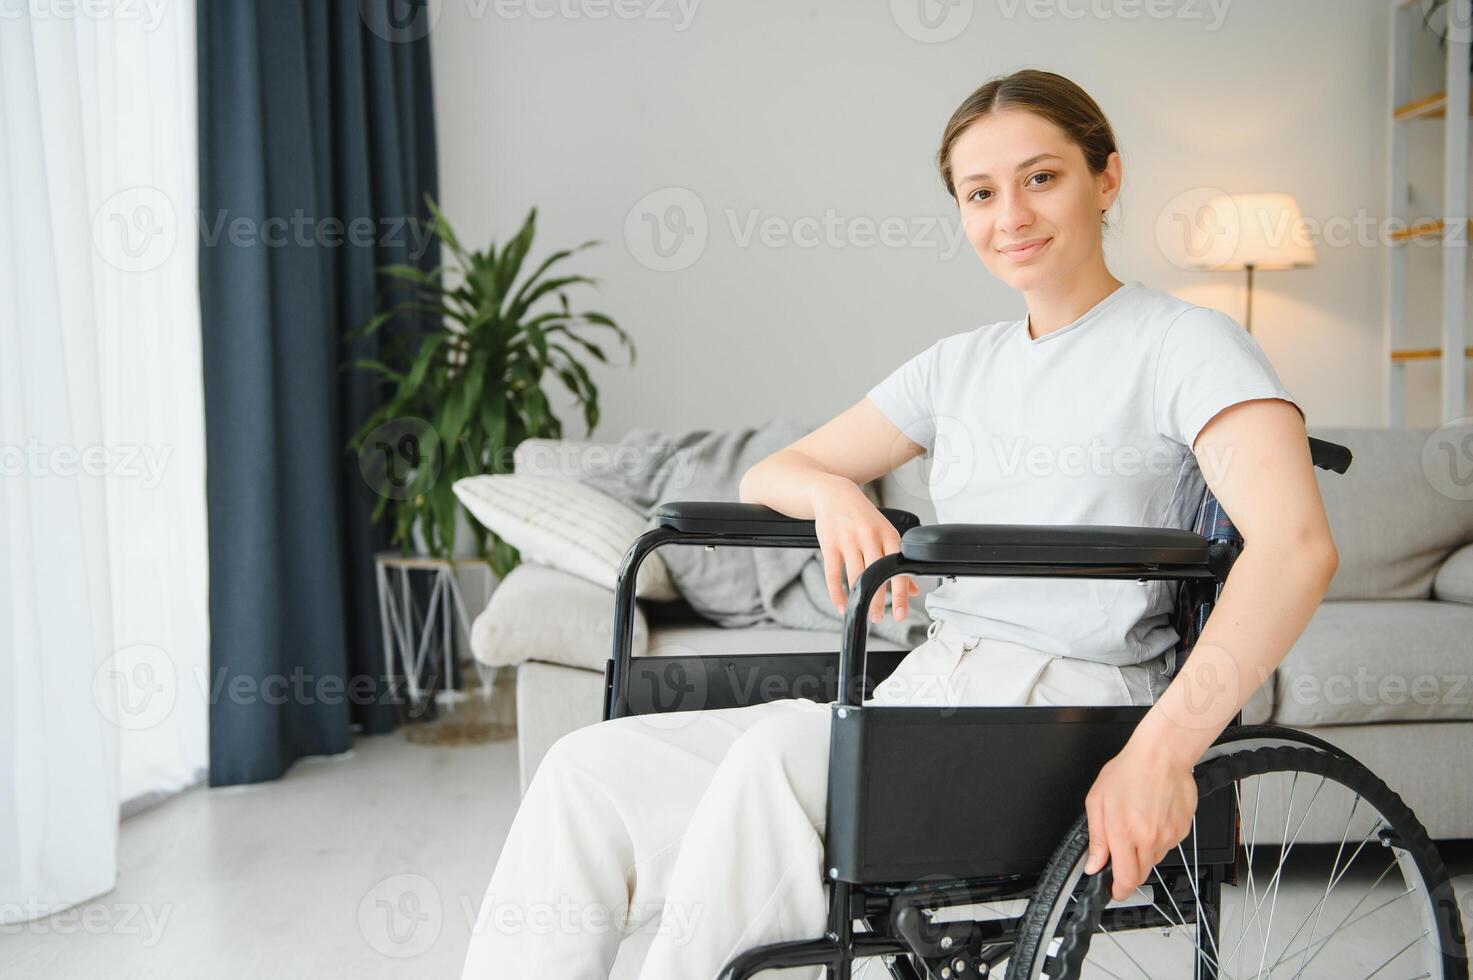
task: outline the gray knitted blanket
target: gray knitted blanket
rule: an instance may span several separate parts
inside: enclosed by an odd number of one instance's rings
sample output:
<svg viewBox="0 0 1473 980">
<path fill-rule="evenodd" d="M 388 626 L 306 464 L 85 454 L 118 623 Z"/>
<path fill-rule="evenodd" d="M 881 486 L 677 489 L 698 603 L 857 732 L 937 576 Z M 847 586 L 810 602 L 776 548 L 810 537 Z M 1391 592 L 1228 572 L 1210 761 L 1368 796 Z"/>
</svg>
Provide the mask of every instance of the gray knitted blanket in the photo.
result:
<svg viewBox="0 0 1473 980">
<path fill-rule="evenodd" d="M 779 418 L 756 427 L 721 431 L 696 429 L 674 432 L 635 428 L 620 440 L 607 462 L 587 460 L 580 465 L 577 479 L 623 502 L 649 518 L 660 504 L 680 500 L 737 501 L 740 477 L 751 465 L 800 438 L 814 427 Z M 819 550 L 793 548 L 705 547 L 669 545 L 658 550 L 679 592 L 698 614 L 724 627 L 770 626 L 835 631 L 843 619 L 829 598 Z M 922 642 L 928 622 L 916 595 L 904 622 L 896 622 L 890 614 L 887 591 L 885 619 L 869 627 L 872 634 L 912 648 Z"/>
</svg>

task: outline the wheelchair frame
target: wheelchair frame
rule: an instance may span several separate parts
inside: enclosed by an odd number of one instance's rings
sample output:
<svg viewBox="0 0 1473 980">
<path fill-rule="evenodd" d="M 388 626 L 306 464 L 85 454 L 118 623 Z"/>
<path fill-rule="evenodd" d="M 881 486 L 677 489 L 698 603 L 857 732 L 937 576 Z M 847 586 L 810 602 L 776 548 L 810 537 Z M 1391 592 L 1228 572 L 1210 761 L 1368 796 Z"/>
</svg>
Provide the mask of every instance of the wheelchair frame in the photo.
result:
<svg viewBox="0 0 1473 980">
<path fill-rule="evenodd" d="M 1022 916 L 938 924 L 923 913 L 930 908 L 1030 898 L 1058 845 L 1080 819 L 1085 795 L 1102 765 L 1121 750 L 1148 707 L 939 707 L 862 705 L 863 699 L 910 651 L 867 651 L 868 609 L 876 593 L 896 574 L 1179 580 L 1173 677 L 1200 633 L 1243 543 L 1235 527 L 1207 488 L 1194 530 L 1108 526 L 922 524 L 908 511 L 881 508 L 902 536 L 899 553 L 883 556 L 864 570 L 848 596 L 839 652 L 631 657 L 637 569 L 648 554 L 666 544 L 817 548 L 815 525 L 756 504 L 686 501 L 664 504 L 623 558 L 616 586 L 613 650 L 605 671 L 604 720 L 632 714 L 742 706 L 781 696 L 832 702 L 825 864 L 830 885 L 828 929 L 824 937 L 765 945 L 740 953 L 725 966 L 720 980 L 743 980 L 765 969 L 823 964 L 830 979 L 849 980 L 854 959 L 896 953 L 892 976 L 920 980 L 960 957 L 981 967 L 1008 955 Z M 1171 855 L 1159 865 L 1161 886 L 1182 918 L 1213 937 L 1218 927 L 1217 895 L 1222 884 L 1236 881 L 1237 815 L 1230 796 L 1218 793 L 1201 808 L 1188 846 L 1201 859 L 1195 876 Z M 1274 726 L 1239 726 L 1240 714 L 1218 740 L 1275 737 L 1336 752 L 1321 740 Z M 1310 438 L 1314 465 L 1344 473 L 1352 460 L 1347 448 Z M 1128 912 L 1133 928 L 1181 924 L 1137 909 L 1103 909 L 1101 923 Z M 1212 967 L 1198 962 L 1198 976 L 1212 976 Z M 995 805 L 1001 791 L 1010 805 Z"/>
</svg>

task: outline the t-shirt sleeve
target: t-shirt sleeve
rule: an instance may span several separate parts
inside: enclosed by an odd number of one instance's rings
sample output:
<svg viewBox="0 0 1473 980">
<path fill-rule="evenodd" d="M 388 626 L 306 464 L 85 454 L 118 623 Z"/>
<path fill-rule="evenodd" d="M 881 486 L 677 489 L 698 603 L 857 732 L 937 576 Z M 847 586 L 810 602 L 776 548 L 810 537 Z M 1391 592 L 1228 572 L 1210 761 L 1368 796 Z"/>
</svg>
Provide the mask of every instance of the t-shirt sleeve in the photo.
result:
<svg viewBox="0 0 1473 980">
<path fill-rule="evenodd" d="M 904 434 L 929 452 L 933 447 L 936 431 L 936 399 L 940 340 L 909 359 L 868 391 L 865 396 Z"/>
<path fill-rule="evenodd" d="M 1193 307 L 1177 316 L 1166 329 L 1158 359 L 1155 382 L 1154 423 L 1158 434 L 1191 448 L 1202 428 L 1221 411 L 1239 402 L 1267 398 L 1278 398 L 1292 403 L 1303 419 L 1305 413 L 1281 383 L 1270 361 L 1250 334 L 1226 314 L 1209 308 Z"/>
</svg>

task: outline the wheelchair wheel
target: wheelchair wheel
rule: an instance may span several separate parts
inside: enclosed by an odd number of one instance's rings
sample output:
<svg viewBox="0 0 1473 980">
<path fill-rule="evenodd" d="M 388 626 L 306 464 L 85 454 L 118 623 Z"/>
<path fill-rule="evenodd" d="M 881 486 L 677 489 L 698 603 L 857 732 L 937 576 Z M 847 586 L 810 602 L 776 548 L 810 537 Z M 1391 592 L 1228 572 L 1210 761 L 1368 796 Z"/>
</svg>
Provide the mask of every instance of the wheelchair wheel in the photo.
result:
<svg viewBox="0 0 1473 980">
<path fill-rule="evenodd" d="M 1341 751 L 1308 736 L 1265 726 L 1225 738 L 1195 770 L 1200 803 L 1215 793 L 1233 794 L 1240 832 L 1234 861 L 1211 866 L 1194 855 L 1195 832 L 1158 866 L 1132 899 L 1111 903 L 1109 867 L 1093 877 L 1082 874 L 1089 840 L 1083 815 L 1054 854 L 1024 914 L 1006 976 L 1012 980 L 1137 977 L 1201 977 L 1468 978 L 1468 965 L 1457 901 L 1444 863 L 1417 817 L 1377 776 Z M 1297 837 L 1311 818 L 1323 839 L 1326 821 L 1340 844 L 1305 845 Z M 1284 816 L 1259 829 L 1259 809 L 1263 800 L 1283 800 Z"/>
</svg>

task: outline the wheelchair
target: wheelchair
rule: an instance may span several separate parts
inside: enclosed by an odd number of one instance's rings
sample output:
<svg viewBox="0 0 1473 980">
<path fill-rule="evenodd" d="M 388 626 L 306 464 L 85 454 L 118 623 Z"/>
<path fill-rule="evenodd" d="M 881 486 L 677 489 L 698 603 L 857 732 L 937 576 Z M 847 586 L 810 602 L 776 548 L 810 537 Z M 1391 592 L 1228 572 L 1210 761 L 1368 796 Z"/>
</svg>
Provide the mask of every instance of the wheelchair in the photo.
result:
<svg viewBox="0 0 1473 980">
<path fill-rule="evenodd" d="M 1148 707 L 935 707 L 862 703 L 909 651 L 867 651 L 867 612 L 876 593 L 890 577 L 982 575 L 1175 581 L 1173 677 L 1198 637 L 1244 542 L 1209 489 L 1199 507 L 1194 529 L 996 524 L 922 524 L 908 511 L 881 509 L 901 534 L 900 551 L 873 562 L 851 586 L 838 653 L 631 657 L 636 574 L 642 558 L 663 545 L 817 548 L 815 525 L 755 504 L 686 500 L 663 505 L 623 558 L 617 583 L 613 649 L 605 670 L 604 719 L 655 712 L 734 707 L 789 695 L 801 681 L 821 688 L 832 712 L 824 870 L 828 887 L 828 930 L 817 938 L 764 945 L 738 953 L 725 965 L 719 980 L 745 980 L 767 969 L 822 966 L 829 980 L 850 980 L 857 961 L 877 959 L 898 980 L 1110 977 L 1469 977 L 1458 903 L 1444 862 L 1416 816 L 1386 784 L 1340 748 L 1306 733 L 1270 724 L 1245 725 L 1240 712 L 1194 768 L 1199 800 L 1191 831 L 1127 901 L 1112 900 L 1110 867 L 1084 875 L 1088 838 L 1083 800 L 1100 767 L 1121 749 Z M 1352 459 L 1346 447 L 1310 438 L 1314 466 L 1344 474 Z M 1282 888 L 1285 868 L 1311 876 L 1307 891 Z M 1345 940 L 1373 932 L 1375 953 Z"/>
</svg>

